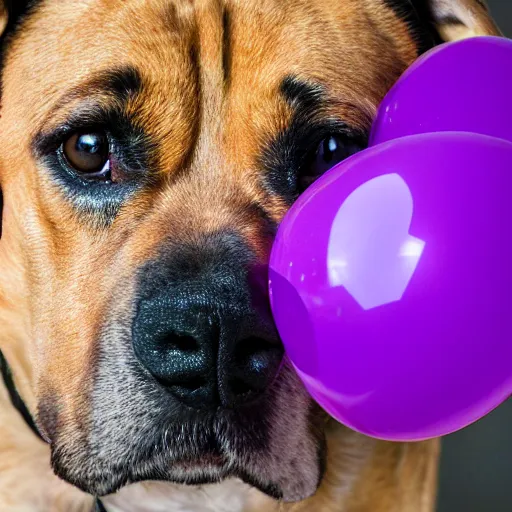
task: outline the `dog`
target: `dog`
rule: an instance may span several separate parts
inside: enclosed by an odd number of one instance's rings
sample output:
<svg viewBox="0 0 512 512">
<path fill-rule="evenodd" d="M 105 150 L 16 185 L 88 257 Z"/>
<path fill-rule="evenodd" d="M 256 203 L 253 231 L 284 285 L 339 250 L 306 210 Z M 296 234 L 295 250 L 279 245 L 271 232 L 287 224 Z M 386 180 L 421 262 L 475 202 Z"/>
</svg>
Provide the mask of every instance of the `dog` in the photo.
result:
<svg viewBox="0 0 512 512">
<path fill-rule="evenodd" d="M 280 220 L 297 197 L 327 169 L 365 147 L 378 104 L 395 81 L 418 56 L 441 42 L 500 33 L 481 0 L 200 0 L 2 0 L 1 5 L 2 54 L 0 140 L 0 185 L 3 201 L 0 253 L 0 348 L 4 362 L 4 379 L 0 380 L 0 510 L 7 512 L 113 511 L 340 512 L 428 512 L 435 508 L 439 440 L 396 444 L 367 438 L 332 421 L 308 396 L 284 354 L 271 317 L 266 284 L 269 251 Z"/>
</svg>

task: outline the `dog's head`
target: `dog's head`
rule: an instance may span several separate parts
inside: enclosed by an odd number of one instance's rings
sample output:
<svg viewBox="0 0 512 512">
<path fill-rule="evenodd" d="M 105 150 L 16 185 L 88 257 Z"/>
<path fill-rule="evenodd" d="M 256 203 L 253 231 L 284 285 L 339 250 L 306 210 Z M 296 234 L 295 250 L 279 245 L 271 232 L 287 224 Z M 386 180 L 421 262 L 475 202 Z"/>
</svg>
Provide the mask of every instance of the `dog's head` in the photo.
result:
<svg viewBox="0 0 512 512">
<path fill-rule="evenodd" d="M 405 68 L 422 52 L 443 40 L 496 31 L 479 0 L 341 0 L 229 0 L 41 0 L 5 3 L 0 138 L 0 183 L 4 198 L 2 238 L 0 242 L 0 346 L 11 363 L 19 387 L 51 446 L 53 466 L 59 475 L 88 492 L 103 495 L 133 481 L 156 479 L 199 484 L 237 476 L 276 497 L 295 501 L 313 493 L 321 480 L 323 461 L 323 419 L 286 361 L 268 309 L 266 263 L 279 220 L 305 187 L 334 164 L 364 147 L 377 105 Z"/>
</svg>

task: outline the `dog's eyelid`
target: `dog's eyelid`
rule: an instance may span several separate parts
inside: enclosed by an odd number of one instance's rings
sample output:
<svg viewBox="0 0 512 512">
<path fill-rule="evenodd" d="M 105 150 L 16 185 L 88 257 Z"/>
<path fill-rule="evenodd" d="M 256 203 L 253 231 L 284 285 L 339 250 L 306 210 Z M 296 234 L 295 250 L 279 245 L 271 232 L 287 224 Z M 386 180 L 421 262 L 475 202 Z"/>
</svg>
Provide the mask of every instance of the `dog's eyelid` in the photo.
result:
<svg viewBox="0 0 512 512">
<path fill-rule="evenodd" d="M 304 153 L 311 152 L 324 139 L 330 137 L 336 137 L 342 141 L 355 143 L 361 146 L 367 146 L 369 135 L 368 131 L 350 125 L 338 118 L 329 116 L 322 119 L 318 119 L 312 122 L 302 124 L 300 120 L 296 120 L 295 132 L 296 136 L 294 141 L 299 149 L 299 153 Z"/>
<path fill-rule="evenodd" d="M 99 71 L 86 81 L 74 87 L 60 98 L 42 123 L 43 127 L 33 139 L 32 149 L 35 156 L 42 156 L 49 151 L 53 150 L 49 148 L 56 143 L 56 138 L 63 137 L 74 129 L 80 129 L 90 126 L 106 126 L 108 121 L 124 115 L 125 107 L 143 88 L 143 81 L 138 70 L 132 66 L 126 65 L 116 69 Z M 74 110 L 61 125 L 49 130 L 48 125 L 53 125 L 55 117 L 63 119 L 66 111 Z"/>
<path fill-rule="evenodd" d="M 348 124 L 344 121 L 335 117 L 327 117 L 316 121 L 309 126 L 309 130 L 316 132 L 320 136 L 335 135 L 347 139 L 363 139 L 367 137 L 367 132 Z"/>
<path fill-rule="evenodd" d="M 41 158 L 54 151 L 61 145 L 66 136 L 73 131 L 65 125 L 62 125 L 51 131 L 42 131 L 37 133 L 33 138 L 31 146 L 32 148 L 32 152 L 36 158 Z"/>
<path fill-rule="evenodd" d="M 64 140 L 75 132 L 80 131 L 103 131 L 110 132 L 117 126 L 121 124 L 129 129 L 132 124 L 123 111 L 119 110 L 117 105 L 110 106 L 89 101 L 75 108 L 77 109 L 69 114 L 66 120 L 57 125 L 52 128 L 48 128 L 48 123 L 43 123 L 44 128 L 39 131 L 32 139 L 32 151 L 36 158 L 44 156 L 56 150 Z"/>
</svg>

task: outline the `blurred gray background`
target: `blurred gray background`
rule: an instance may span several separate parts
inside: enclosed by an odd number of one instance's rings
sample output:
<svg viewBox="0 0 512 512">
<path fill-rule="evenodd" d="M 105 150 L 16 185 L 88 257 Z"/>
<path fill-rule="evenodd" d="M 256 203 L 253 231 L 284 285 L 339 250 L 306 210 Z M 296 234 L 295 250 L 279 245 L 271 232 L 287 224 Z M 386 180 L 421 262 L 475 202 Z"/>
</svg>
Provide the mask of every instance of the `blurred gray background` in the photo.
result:
<svg viewBox="0 0 512 512">
<path fill-rule="evenodd" d="M 440 482 L 438 512 L 512 512 L 512 399 L 484 419 L 465 429 L 444 439 L 440 475 Z M 502 30 L 508 37 L 512 37 L 512 0 L 488 0 L 493 16 Z"/>
<path fill-rule="evenodd" d="M 512 0 L 488 0 L 488 3 L 491 9 L 492 14 L 500 27 L 508 37 L 512 37 Z"/>
</svg>

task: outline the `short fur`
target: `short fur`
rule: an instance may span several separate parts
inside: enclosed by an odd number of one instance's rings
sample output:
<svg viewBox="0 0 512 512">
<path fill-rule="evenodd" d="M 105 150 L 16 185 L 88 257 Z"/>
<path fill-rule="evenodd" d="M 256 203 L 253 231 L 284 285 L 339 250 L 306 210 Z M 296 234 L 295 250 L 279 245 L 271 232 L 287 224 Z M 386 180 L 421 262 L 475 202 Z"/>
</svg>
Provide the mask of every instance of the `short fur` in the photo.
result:
<svg viewBox="0 0 512 512">
<path fill-rule="evenodd" d="M 113 510 L 344 512 L 426 512 L 434 509 L 439 441 L 408 444 L 381 442 L 363 437 L 328 419 L 310 400 L 290 366 L 286 364 L 260 405 L 211 415 L 189 411 L 171 400 L 142 372 L 131 349 L 131 329 L 141 267 L 164 262 L 185 246 L 202 251 L 219 232 L 233 232 L 250 248 L 251 264 L 265 268 L 275 228 L 297 195 L 296 180 L 313 140 L 333 130 L 363 145 L 379 102 L 401 73 L 424 51 L 441 41 L 499 32 L 480 0 L 109 0 L 39 0 L 35 2 L 4 2 L 0 28 L 8 28 L 3 42 L 2 99 L 0 126 L 0 185 L 4 199 L 0 262 L 0 348 L 12 367 L 16 385 L 48 444 L 37 439 L 23 422 L 0 383 L 0 509 L 11 512 L 90 511 L 93 493 L 107 496 L 104 503 Z M 116 131 L 129 168 L 119 186 L 84 184 L 63 170 L 56 153 L 64 133 L 83 123 L 106 123 Z"/>
</svg>

